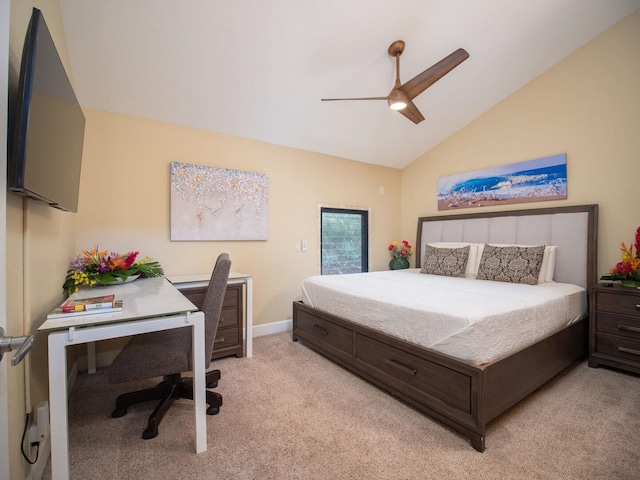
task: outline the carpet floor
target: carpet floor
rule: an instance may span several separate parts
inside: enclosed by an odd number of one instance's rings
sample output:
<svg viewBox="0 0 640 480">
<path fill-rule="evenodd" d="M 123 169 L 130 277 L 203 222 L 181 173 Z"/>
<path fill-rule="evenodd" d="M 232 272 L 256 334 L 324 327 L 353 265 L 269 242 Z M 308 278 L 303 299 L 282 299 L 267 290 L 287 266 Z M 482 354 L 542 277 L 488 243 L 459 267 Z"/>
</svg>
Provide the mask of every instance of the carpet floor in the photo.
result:
<svg viewBox="0 0 640 480">
<path fill-rule="evenodd" d="M 591 369 L 584 361 L 571 367 L 488 425 L 485 453 L 474 451 L 467 439 L 442 424 L 408 406 L 291 339 L 290 332 L 255 338 L 253 358 L 224 358 L 213 363 L 223 374 L 217 390 L 225 400 L 219 415 L 207 417 L 208 451 L 198 455 L 193 452 L 193 411 L 190 401 L 180 400 L 173 405 L 161 423 L 159 436 L 149 441 L 140 438 L 153 404 L 133 406 L 125 417 L 110 418 L 118 394 L 158 383 L 140 382 L 111 386 L 103 369 L 94 375 L 80 374 L 69 399 L 71 479 L 83 479 L 379 479 L 640 479 L 640 377 L 605 368 Z M 51 479 L 50 460 L 42 478 Z"/>
</svg>

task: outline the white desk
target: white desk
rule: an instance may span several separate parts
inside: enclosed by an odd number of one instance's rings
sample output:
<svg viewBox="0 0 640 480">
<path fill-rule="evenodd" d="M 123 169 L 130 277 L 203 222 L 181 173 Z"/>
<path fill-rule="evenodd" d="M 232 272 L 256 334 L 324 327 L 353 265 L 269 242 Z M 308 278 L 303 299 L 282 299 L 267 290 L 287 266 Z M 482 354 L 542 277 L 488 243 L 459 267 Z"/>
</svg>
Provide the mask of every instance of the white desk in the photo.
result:
<svg viewBox="0 0 640 480">
<path fill-rule="evenodd" d="M 253 295 L 252 276 L 237 272 L 230 272 L 227 284 L 244 284 L 245 288 L 244 302 L 245 322 L 245 327 L 243 332 L 244 348 L 245 356 L 248 358 L 252 357 L 252 336 L 253 314 Z M 204 273 L 200 274 L 174 275 L 167 275 L 166 278 L 179 289 L 189 287 L 196 287 L 207 286 L 211 277 L 211 273 Z"/>
<path fill-rule="evenodd" d="M 123 299 L 123 309 L 119 312 L 80 316 L 45 321 L 39 330 L 48 332 L 49 387 L 50 399 L 52 479 L 69 479 L 67 377 L 66 346 L 169 329 L 192 327 L 192 360 L 194 367 L 194 402 L 195 448 L 196 454 L 207 450 L 205 382 L 204 315 L 172 285 L 164 278 L 144 278 L 131 283 L 101 287 L 97 289 L 82 289 L 73 295 L 74 299 L 114 293 L 117 299 Z"/>
</svg>

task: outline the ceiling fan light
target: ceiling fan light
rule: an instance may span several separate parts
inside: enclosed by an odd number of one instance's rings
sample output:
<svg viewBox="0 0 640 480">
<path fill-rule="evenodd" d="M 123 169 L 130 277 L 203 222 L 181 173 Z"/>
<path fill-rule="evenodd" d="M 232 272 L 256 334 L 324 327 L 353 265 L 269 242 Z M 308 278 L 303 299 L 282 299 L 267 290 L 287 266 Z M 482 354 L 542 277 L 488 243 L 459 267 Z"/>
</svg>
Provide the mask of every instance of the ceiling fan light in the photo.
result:
<svg viewBox="0 0 640 480">
<path fill-rule="evenodd" d="M 408 99 L 405 93 L 401 90 L 393 89 L 389 95 L 388 100 L 388 104 L 391 109 L 397 111 L 406 108 L 408 103 Z"/>
</svg>

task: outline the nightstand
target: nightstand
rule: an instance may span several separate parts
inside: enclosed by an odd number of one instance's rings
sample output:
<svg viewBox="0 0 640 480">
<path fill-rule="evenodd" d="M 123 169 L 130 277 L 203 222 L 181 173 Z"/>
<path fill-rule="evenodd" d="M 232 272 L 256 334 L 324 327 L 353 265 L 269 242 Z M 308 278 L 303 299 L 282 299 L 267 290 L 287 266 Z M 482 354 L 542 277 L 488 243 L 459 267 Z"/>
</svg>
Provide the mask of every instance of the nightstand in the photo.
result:
<svg viewBox="0 0 640 480">
<path fill-rule="evenodd" d="M 640 290 L 617 285 L 610 287 L 602 285 L 591 286 L 590 296 L 589 367 L 605 365 L 635 373 L 640 373 Z"/>
</svg>

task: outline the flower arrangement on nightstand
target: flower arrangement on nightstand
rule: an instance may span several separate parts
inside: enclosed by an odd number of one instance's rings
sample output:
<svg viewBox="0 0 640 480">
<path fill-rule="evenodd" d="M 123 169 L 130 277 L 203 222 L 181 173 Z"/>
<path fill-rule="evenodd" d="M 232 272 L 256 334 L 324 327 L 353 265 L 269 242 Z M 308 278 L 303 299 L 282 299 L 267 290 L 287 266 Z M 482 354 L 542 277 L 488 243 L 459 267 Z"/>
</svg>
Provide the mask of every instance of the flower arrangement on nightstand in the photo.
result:
<svg viewBox="0 0 640 480">
<path fill-rule="evenodd" d="M 621 252 L 621 260 L 611 269 L 609 273 L 602 276 L 600 280 L 620 280 L 623 286 L 632 287 L 640 287 L 640 227 L 636 229 L 635 241 L 635 245 L 630 244 L 628 248 L 623 241 L 620 245 Z"/>
</svg>

